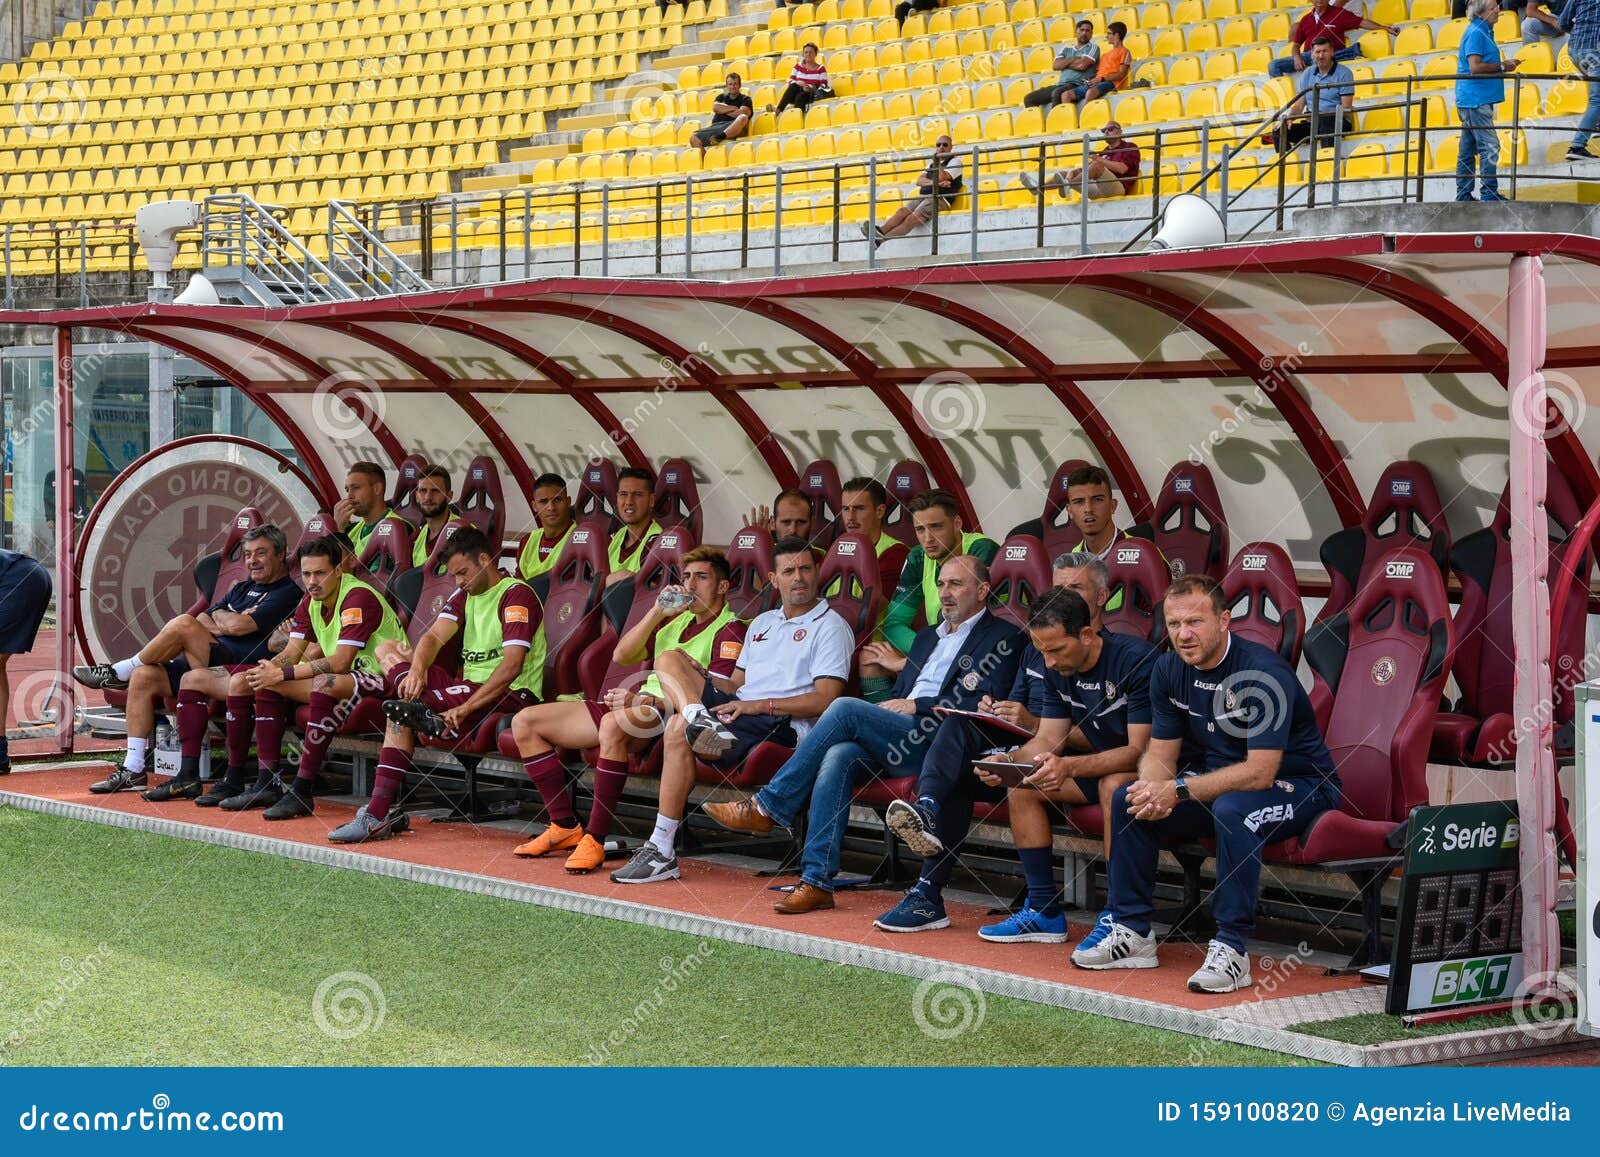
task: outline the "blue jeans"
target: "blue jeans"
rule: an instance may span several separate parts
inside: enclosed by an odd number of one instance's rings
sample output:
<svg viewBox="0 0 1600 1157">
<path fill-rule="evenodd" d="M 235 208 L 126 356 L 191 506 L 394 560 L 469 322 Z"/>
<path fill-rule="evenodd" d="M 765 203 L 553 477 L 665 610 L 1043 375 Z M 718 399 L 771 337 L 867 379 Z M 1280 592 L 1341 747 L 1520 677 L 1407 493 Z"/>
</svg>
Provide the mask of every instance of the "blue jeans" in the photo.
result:
<svg viewBox="0 0 1600 1157">
<path fill-rule="evenodd" d="M 1586 108 L 1571 144 L 1573 148 L 1582 149 L 1586 148 L 1592 135 L 1600 128 L 1600 81 L 1587 81 L 1588 99 Z M 1581 72 L 1587 75 L 1600 75 L 1600 54 L 1584 54 L 1583 59 L 1575 61 Z"/>
<path fill-rule="evenodd" d="M 1244 953 L 1255 922 L 1263 848 L 1267 844 L 1303 833 L 1317 815 L 1339 804 L 1339 789 L 1319 779 L 1278 780 L 1273 787 L 1262 791 L 1230 791 L 1209 802 L 1181 801 L 1164 820 L 1138 821 L 1127 813 L 1128 784 L 1117 789 L 1108 823 L 1114 824 L 1108 880 L 1108 902 L 1116 921 L 1143 935 L 1149 935 L 1159 854 L 1164 840 L 1216 839 L 1216 883 L 1212 897 L 1212 913 L 1218 927 L 1217 939 Z"/>
<path fill-rule="evenodd" d="M 805 736 L 789 760 L 756 796 L 761 809 L 777 822 L 790 827 L 810 796 L 809 824 L 802 859 L 802 881 L 832 892 L 856 776 L 863 771 L 870 775 L 882 772 L 893 778 L 918 775 L 939 722 L 930 717 L 902 715 L 857 699 L 837 699 Z"/>
<path fill-rule="evenodd" d="M 1474 161 L 1477 160 L 1477 174 L 1481 179 L 1482 200 L 1498 199 L 1497 171 L 1500 149 L 1499 137 L 1493 126 L 1495 105 L 1458 108 L 1462 128 L 1456 172 L 1456 201 L 1473 201 L 1474 175 Z"/>
<path fill-rule="evenodd" d="M 1269 64 L 1268 75 L 1273 78 L 1295 74 L 1293 55 L 1275 60 Z M 1347 45 L 1344 49 L 1336 50 L 1332 58 L 1336 63 L 1360 58 L 1362 54 L 1357 45 Z M 1301 55 L 1307 63 L 1307 68 L 1312 67 L 1309 50 Z"/>
</svg>

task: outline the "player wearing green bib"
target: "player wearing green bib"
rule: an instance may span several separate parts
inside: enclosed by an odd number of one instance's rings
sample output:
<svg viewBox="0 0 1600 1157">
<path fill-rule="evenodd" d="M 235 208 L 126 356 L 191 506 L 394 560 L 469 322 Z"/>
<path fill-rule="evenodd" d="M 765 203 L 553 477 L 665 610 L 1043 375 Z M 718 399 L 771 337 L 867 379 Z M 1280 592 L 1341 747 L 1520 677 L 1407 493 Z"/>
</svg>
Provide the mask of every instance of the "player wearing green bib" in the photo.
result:
<svg viewBox="0 0 1600 1157">
<path fill-rule="evenodd" d="M 949 491 L 933 489 L 917 496 L 907 505 L 919 544 L 911 549 L 884 616 L 881 641 L 863 645 L 859 658 L 864 698 L 873 703 L 884 699 L 914 642 L 919 625 L 939 622 L 938 570 L 945 558 L 970 554 L 989 564 L 998 552 L 998 544 L 979 533 L 964 531 L 957 501 Z"/>
<path fill-rule="evenodd" d="M 350 555 L 336 535 L 315 540 L 300 551 L 301 582 L 306 594 L 292 620 L 287 646 L 280 654 L 245 673 L 245 681 L 254 692 L 259 774 L 254 788 L 221 801 L 223 810 L 236 811 L 265 806 L 267 820 L 291 819 L 312 814 L 314 784 L 332 738 L 358 708 L 360 699 L 383 689 L 377 647 L 405 638 L 399 619 L 378 590 L 346 572 Z M 292 786 L 285 791 L 277 775 L 284 735 L 299 702 L 311 708 L 298 771 Z"/>
<path fill-rule="evenodd" d="M 878 563 L 879 577 L 879 591 L 887 601 L 890 592 L 895 590 L 903 572 L 910 547 L 883 530 L 888 495 L 883 484 L 875 479 L 863 476 L 848 480 L 842 485 L 839 515 L 842 532 L 859 535 L 873 544 Z M 883 641 L 882 620 L 872 638 L 876 641 Z M 825 597 L 831 597 L 838 587 L 831 587 L 823 591 Z"/>
<path fill-rule="evenodd" d="M 413 495 L 418 510 L 424 517 L 424 522 L 416 529 L 412 552 L 412 566 L 422 567 L 437 546 L 441 535 L 449 533 L 447 529 L 454 515 L 452 509 L 452 487 L 449 472 L 441 466 L 431 465 L 420 471 Z"/>
<path fill-rule="evenodd" d="M 349 468 L 345 482 L 345 498 L 336 504 L 333 511 L 335 525 L 343 527 L 357 559 L 363 553 L 374 528 L 385 519 L 392 519 L 404 523 L 404 519 L 388 505 L 385 495 L 385 471 L 376 462 L 356 462 Z"/>
<path fill-rule="evenodd" d="M 537 524 L 535 531 L 530 534 L 518 558 L 518 572 L 524 580 L 531 580 L 554 569 L 576 525 L 572 515 L 572 504 L 565 480 L 555 473 L 545 473 L 535 480 L 533 492 L 533 511 Z"/>
<path fill-rule="evenodd" d="M 446 542 L 439 557 L 457 587 L 411 654 L 403 645 L 381 648 L 378 655 L 391 696 L 382 706 L 388 723 L 379 757 L 372 799 L 351 822 L 328 834 L 331 842 L 354 843 L 387 836 L 404 817 L 390 813 L 411 765 L 416 733 L 444 741 L 469 734 L 491 715 L 516 712 L 538 701 L 542 687 L 546 647 L 540 602 L 528 584 L 499 572 L 495 560 L 499 550 L 481 531 L 468 526 L 455 532 Z M 436 663 L 439 654 L 459 635 L 461 643 L 461 669 L 459 675 Z"/>
<path fill-rule="evenodd" d="M 654 479 L 649 469 L 629 467 L 618 472 L 618 485 L 615 500 L 616 513 L 623 526 L 612 535 L 608 549 L 609 574 L 606 580 L 607 586 L 619 582 L 636 572 L 651 541 L 661 533 L 662 527 L 653 519 Z"/>
<path fill-rule="evenodd" d="M 543 833 L 515 849 L 517 855 L 535 857 L 570 850 L 565 869 L 576 874 L 593 871 L 603 864 L 605 840 L 629 769 L 629 755 L 645 750 L 662 731 L 664 718 L 674 701 L 653 671 L 638 689 L 629 689 L 627 682 L 604 689 L 599 700 L 543 704 L 519 712 L 512 726 L 527 773 L 542 794 L 551 822 Z M 705 668 L 724 676 L 732 675 L 742 650 L 745 625 L 724 601 L 731 573 L 725 555 L 718 548 L 702 546 L 685 553 L 680 561 L 682 586 L 667 586 L 650 609 L 620 637 L 612 656 L 616 664 L 629 665 L 681 650 Z M 582 750 L 599 746 L 594 785 L 594 800 L 588 823 L 580 827 L 573 809 L 558 749 Z M 672 609 L 673 595 L 684 591 L 693 601 L 685 608 Z"/>
<path fill-rule="evenodd" d="M 1088 465 L 1071 472 L 1066 479 L 1068 518 L 1084 539 L 1073 549 L 1093 555 L 1102 562 L 1106 561 L 1116 543 L 1135 537 L 1116 527 L 1113 520 L 1119 504 L 1113 494 L 1109 475 L 1098 466 Z M 1115 612 L 1122 608 L 1123 592 L 1119 589 L 1104 606 L 1104 612 Z"/>
</svg>

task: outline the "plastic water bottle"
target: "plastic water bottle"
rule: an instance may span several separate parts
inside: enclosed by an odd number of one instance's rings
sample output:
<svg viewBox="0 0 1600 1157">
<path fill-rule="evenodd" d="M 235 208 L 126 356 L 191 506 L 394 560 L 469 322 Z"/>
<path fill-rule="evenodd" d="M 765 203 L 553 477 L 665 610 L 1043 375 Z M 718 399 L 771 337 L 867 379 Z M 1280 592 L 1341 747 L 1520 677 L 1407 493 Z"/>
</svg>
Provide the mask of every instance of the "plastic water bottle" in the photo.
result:
<svg viewBox="0 0 1600 1157">
<path fill-rule="evenodd" d="M 657 606 L 662 610 L 668 612 L 674 612 L 686 609 L 694 603 L 694 596 L 685 589 L 669 587 L 662 590 L 657 599 Z"/>
</svg>

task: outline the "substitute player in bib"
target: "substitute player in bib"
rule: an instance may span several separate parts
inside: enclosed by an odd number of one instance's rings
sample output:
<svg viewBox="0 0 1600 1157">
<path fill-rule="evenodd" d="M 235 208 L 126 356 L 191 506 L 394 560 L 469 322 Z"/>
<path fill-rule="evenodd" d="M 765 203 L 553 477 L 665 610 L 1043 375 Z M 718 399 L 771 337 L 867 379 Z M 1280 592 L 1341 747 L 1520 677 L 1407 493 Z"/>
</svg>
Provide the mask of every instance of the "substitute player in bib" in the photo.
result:
<svg viewBox="0 0 1600 1157">
<path fill-rule="evenodd" d="M 565 480 L 558 474 L 546 473 L 536 478 L 533 493 L 533 512 L 537 521 L 537 531 L 529 535 L 518 560 L 518 572 L 523 579 L 530 581 L 553 570 L 576 525 L 572 512 L 572 503 Z"/>
<path fill-rule="evenodd" d="M 886 610 L 888 596 L 898 585 L 910 552 L 910 547 L 882 530 L 888 499 L 886 488 L 877 480 L 867 477 L 855 477 L 844 483 L 841 490 L 839 518 L 843 533 L 859 535 L 872 545 L 877 559 L 879 575 L 879 591 L 885 598 Z M 881 620 L 873 636 L 874 641 L 883 641 L 883 625 Z"/>
<path fill-rule="evenodd" d="M 420 567 L 425 564 L 454 515 L 452 507 L 453 492 L 449 471 L 440 466 L 428 465 L 419 474 L 413 497 L 418 510 L 424 517 L 423 523 L 417 528 L 413 540 L 412 567 Z"/>
<path fill-rule="evenodd" d="M 272 661 L 263 661 L 242 676 L 254 692 L 259 773 L 255 786 L 221 800 L 218 806 L 231 812 L 265 806 L 264 819 L 283 820 L 312 814 L 315 781 L 332 738 L 363 696 L 381 693 L 382 683 L 377 647 L 405 638 L 399 619 L 378 590 L 346 572 L 347 550 L 337 535 L 316 539 L 301 550 L 301 579 L 306 591 L 290 629 L 288 646 Z M 297 703 L 306 703 L 310 710 L 296 778 L 286 791 L 278 776 L 284 736 Z"/>
<path fill-rule="evenodd" d="M 540 791 L 551 823 L 542 834 L 514 849 L 516 855 L 536 857 L 567 850 L 566 871 L 577 874 L 593 871 L 603 864 L 605 842 L 628 774 L 630 753 L 645 750 L 661 733 L 673 705 L 654 670 L 635 691 L 621 685 L 605 689 L 599 701 L 547 703 L 524 709 L 513 720 L 513 731 L 528 775 Z M 656 604 L 618 640 L 612 657 L 617 664 L 656 663 L 667 652 L 681 651 L 716 677 L 730 678 L 742 651 L 745 627 L 725 601 L 731 575 L 725 554 L 715 547 L 702 546 L 685 553 L 680 562 L 683 585 L 663 588 Z M 598 745 L 592 805 L 588 823 L 580 826 L 576 819 L 558 749 L 581 750 Z M 676 598 L 685 594 L 693 600 L 684 610 Z"/>
<path fill-rule="evenodd" d="M 373 530 L 382 520 L 391 519 L 404 524 L 404 519 L 389 506 L 385 493 L 386 479 L 384 469 L 376 463 L 362 461 L 349 466 L 345 482 L 345 497 L 336 504 L 332 513 L 335 525 L 343 530 L 357 559 L 362 555 Z"/>
<path fill-rule="evenodd" d="M 1202 965 L 1187 981 L 1191 992 L 1228 993 L 1252 984 L 1246 945 L 1254 924 L 1264 845 L 1303 833 L 1317 815 L 1339 804 L 1341 788 L 1334 764 L 1317 725 L 1310 700 L 1289 665 L 1273 650 L 1230 633 L 1228 612 L 1220 585 L 1205 575 L 1188 574 L 1174 581 L 1162 602 L 1171 651 L 1158 657 L 1151 680 L 1152 738 L 1139 764 L 1139 779 L 1115 792 L 1109 823 L 1115 824 L 1108 874 L 1113 928 L 1095 947 L 1073 952 L 1073 964 L 1088 969 L 1153 968 L 1159 963 L 1150 918 L 1162 842 L 1210 837 L 1216 840 L 1216 879 L 1211 908 L 1218 929 Z M 1185 740 L 1189 741 L 1195 762 L 1184 760 Z"/>
<path fill-rule="evenodd" d="M 919 544 L 911 549 L 889 602 L 882 624 L 883 641 L 867 643 L 859 656 L 863 699 L 878 703 L 890 695 L 899 665 L 914 643 L 919 624 L 938 624 L 941 614 L 938 580 L 941 564 L 950 557 L 972 555 L 989 565 L 998 551 L 998 544 L 980 533 L 964 531 L 957 499 L 949 491 L 934 489 L 918 495 L 907 505 Z"/>
<path fill-rule="evenodd" d="M 389 721 L 377 767 L 373 796 L 352 821 L 329 834 L 332 842 L 351 843 L 384 837 L 392 832 L 391 809 L 409 773 L 416 732 L 435 739 L 467 735 L 490 713 L 516 713 L 538 702 L 541 694 L 546 647 L 541 605 L 530 585 L 497 569 L 495 545 L 476 527 L 457 531 L 444 546 L 442 561 L 457 587 L 409 657 L 402 643 L 380 652 L 391 697 L 383 707 Z M 461 640 L 461 671 L 459 676 L 435 663 L 440 653 L 459 633 Z"/>
<path fill-rule="evenodd" d="M 617 514 L 623 525 L 612 535 L 608 547 L 609 573 L 606 580 L 607 586 L 619 582 L 637 572 L 650 543 L 663 529 L 653 516 L 655 478 L 649 470 L 637 467 L 629 467 L 619 471 L 615 503 Z"/>
<path fill-rule="evenodd" d="M 1157 651 L 1143 639 L 1101 631 L 1088 603 L 1075 591 L 1055 588 L 1034 603 L 1028 625 L 1033 655 L 1042 663 L 1039 730 L 1032 740 L 1003 758 L 1030 769 L 1020 785 L 1008 789 L 1007 802 L 1015 845 L 1028 884 L 1027 903 L 1006 920 L 979 929 L 980 938 L 997 942 L 1065 942 L 1068 924 L 1056 897 L 1051 840 L 1051 804 L 1060 807 L 1094 804 L 1106 794 L 1106 780 L 1130 780 L 1149 741 L 1151 718 L 1149 682 Z M 979 779 L 994 786 L 1002 781 L 980 770 Z"/>
<path fill-rule="evenodd" d="M 733 770 L 764 740 L 793 748 L 846 686 L 855 639 L 847 623 L 818 596 L 817 564 L 808 541 L 785 538 L 774 546 L 774 570 L 768 577 L 780 594 L 782 606 L 757 616 L 746 631 L 744 646 L 731 675 L 721 677 L 681 648 L 658 653 L 655 666 L 664 695 L 675 712 L 665 731 L 658 814 L 652 835 L 626 866 L 610 874 L 616 883 L 643 884 L 680 876 L 674 843 L 695 779 L 696 753 L 720 769 Z"/>
</svg>

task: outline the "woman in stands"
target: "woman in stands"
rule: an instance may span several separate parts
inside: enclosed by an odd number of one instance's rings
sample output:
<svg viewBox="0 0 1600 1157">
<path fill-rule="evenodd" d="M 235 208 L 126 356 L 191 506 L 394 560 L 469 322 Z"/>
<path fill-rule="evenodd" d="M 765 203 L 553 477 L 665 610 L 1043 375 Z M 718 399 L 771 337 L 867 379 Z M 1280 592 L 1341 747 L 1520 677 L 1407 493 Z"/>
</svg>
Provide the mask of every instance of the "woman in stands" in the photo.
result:
<svg viewBox="0 0 1600 1157">
<path fill-rule="evenodd" d="M 827 70 L 818 57 L 819 49 L 817 43 L 809 42 L 803 46 L 801 59 L 794 65 L 786 88 L 775 109 L 770 104 L 766 111 L 780 114 L 788 108 L 795 107 L 804 112 L 818 96 L 825 95 L 829 82 Z"/>
</svg>

